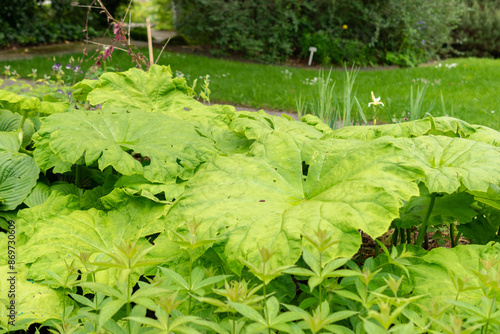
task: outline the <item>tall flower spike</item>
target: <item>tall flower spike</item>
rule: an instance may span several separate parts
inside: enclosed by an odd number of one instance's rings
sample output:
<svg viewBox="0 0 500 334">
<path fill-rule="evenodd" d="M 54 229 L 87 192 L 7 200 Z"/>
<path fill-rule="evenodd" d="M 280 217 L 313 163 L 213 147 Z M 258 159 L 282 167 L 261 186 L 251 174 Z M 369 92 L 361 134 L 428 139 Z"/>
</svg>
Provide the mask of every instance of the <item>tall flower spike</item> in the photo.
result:
<svg viewBox="0 0 500 334">
<path fill-rule="evenodd" d="M 384 104 L 380 101 L 381 99 L 380 97 L 376 98 L 375 97 L 373 91 L 371 92 L 372 100 L 374 102 L 370 102 L 368 105 L 369 108 L 372 104 L 375 106 L 380 105 L 384 106 Z"/>
</svg>

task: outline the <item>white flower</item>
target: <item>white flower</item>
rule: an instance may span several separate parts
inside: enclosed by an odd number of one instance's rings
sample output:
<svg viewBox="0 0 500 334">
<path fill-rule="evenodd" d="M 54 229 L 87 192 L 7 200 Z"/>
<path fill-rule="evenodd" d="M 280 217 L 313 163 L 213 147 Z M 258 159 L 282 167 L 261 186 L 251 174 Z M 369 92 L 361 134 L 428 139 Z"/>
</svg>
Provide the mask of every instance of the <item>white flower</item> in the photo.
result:
<svg viewBox="0 0 500 334">
<path fill-rule="evenodd" d="M 372 104 L 375 106 L 380 105 L 384 106 L 384 104 L 380 101 L 381 99 L 380 97 L 376 98 L 375 97 L 373 92 L 372 90 L 371 94 L 373 102 L 370 102 L 368 105 L 369 108 Z"/>
</svg>

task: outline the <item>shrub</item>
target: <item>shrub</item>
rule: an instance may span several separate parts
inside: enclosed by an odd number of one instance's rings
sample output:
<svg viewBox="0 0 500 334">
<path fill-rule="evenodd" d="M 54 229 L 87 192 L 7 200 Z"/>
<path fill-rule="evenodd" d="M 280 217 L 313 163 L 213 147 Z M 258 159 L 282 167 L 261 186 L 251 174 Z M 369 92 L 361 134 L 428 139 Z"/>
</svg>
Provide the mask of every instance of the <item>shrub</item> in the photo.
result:
<svg viewBox="0 0 500 334">
<path fill-rule="evenodd" d="M 496 57 L 500 57 L 500 3 L 496 0 L 464 0 L 466 8 L 461 18 L 460 24 L 453 32 L 454 43 L 453 46 L 456 52 L 460 55 L 486 57 L 491 56 Z"/>
<path fill-rule="evenodd" d="M 41 1 L 23 0 L 6 3 L 0 13 L 0 47 L 7 47 L 11 45 L 31 45 L 43 43 L 52 43 L 67 40 L 82 40 L 85 36 L 83 30 L 85 29 L 87 17 L 87 9 L 81 7 L 73 6 L 71 0 L 64 0 L 52 1 L 50 5 L 44 5 Z M 99 14 L 99 11 L 93 11 L 89 17 L 89 35 L 95 35 L 95 30 L 107 27 L 108 23 L 105 17 Z M 109 12 L 114 14 L 116 10 L 116 4 L 123 0 L 110 0 L 105 2 Z M 92 2 L 91 0 L 80 1 L 80 5 L 88 5 Z"/>
<path fill-rule="evenodd" d="M 440 54 L 443 45 L 449 45 L 451 31 L 458 21 L 461 6 L 458 0 L 447 0 L 436 2 L 431 0 L 389 1 L 348 0 L 330 1 L 303 1 L 281 0 L 270 2 L 261 0 L 241 1 L 214 1 L 198 0 L 192 1 L 180 0 L 175 4 L 180 7 L 178 25 L 180 31 L 194 41 L 215 46 L 219 52 L 238 52 L 255 59 L 267 61 L 282 61 L 293 55 L 306 59 L 309 55 L 309 46 L 315 46 L 319 49 L 316 58 L 323 65 L 350 62 L 365 64 L 376 62 L 412 66 Z"/>
<path fill-rule="evenodd" d="M 254 59 L 272 62 L 285 60 L 292 55 L 294 51 L 293 47 L 297 36 L 299 21 L 297 13 L 301 6 L 296 1 L 282 0 L 270 2 L 262 0 L 236 1 L 229 1 L 217 0 L 213 1 L 197 0 L 181 0 L 175 3 L 179 6 L 179 16 L 177 22 L 179 31 L 195 42 L 213 45 L 222 52 L 237 52 Z"/>
</svg>

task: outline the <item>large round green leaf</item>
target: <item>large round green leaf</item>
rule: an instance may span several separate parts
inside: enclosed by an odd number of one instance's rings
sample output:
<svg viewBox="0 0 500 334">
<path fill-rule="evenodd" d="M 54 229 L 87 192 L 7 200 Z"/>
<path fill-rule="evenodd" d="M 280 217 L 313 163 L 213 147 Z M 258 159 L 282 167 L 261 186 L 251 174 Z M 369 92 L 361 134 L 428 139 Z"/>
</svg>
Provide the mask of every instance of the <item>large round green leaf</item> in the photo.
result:
<svg viewBox="0 0 500 334">
<path fill-rule="evenodd" d="M 255 264 L 261 263 L 259 248 L 266 247 L 277 254 L 271 258 L 271 267 L 293 264 L 300 258 L 302 246 L 311 247 L 301 238 L 303 234 L 313 235 L 319 229 L 326 230 L 338 243 L 327 251 L 328 258 L 353 256 L 361 244 L 360 229 L 375 238 L 386 232 L 394 218 L 398 217 L 402 201 L 418 194 L 418 187 L 413 181 L 422 176 L 421 170 L 411 162 L 410 155 L 382 138 L 368 143 L 339 140 L 323 141 L 311 141 L 305 144 L 297 144 L 281 132 L 267 137 L 253 149 L 254 157 L 239 156 L 219 157 L 204 166 L 188 183 L 187 190 L 173 206 L 167 218 L 173 229 L 185 227 L 185 222 L 194 220 L 201 223 L 197 232 L 207 238 L 226 237 L 222 256 L 236 272 L 242 269 L 239 260 L 245 259 Z"/>
<path fill-rule="evenodd" d="M 155 111 L 163 112 L 175 110 L 183 110 L 201 104 L 187 95 L 189 89 L 184 78 L 172 79 L 172 73 L 169 66 L 165 66 L 153 65 L 147 72 L 134 68 L 124 72 L 118 73 L 109 72 L 100 76 L 99 83 L 93 87 L 87 84 L 74 88 L 82 88 L 83 94 L 88 93 L 87 99 L 92 105 L 103 104 L 103 108 L 110 107 L 131 111 Z"/>
<path fill-rule="evenodd" d="M 465 186 L 468 191 L 475 191 L 486 192 L 491 184 L 500 185 L 500 151 L 491 145 L 466 139 L 440 136 L 424 136 L 405 140 L 408 145 L 407 150 L 413 153 L 416 160 L 421 164 L 425 171 L 425 177 L 423 180 L 430 192 L 435 192 L 454 193 L 461 185 Z"/>
<path fill-rule="evenodd" d="M 188 178 L 199 164 L 207 160 L 216 150 L 211 140 L 200 135 L 193 126 L 187 122 L 158 113 L 142 112 L 111 114 L 113 113 L 97 113 L 90 111 L 75 111 L 61 114 L 56 114 L 46 118 L 41 128 L 34 137 L 36 148 L 33 155 L 41 169 L 46 170 L 54 166 L 56 172 L 68 171 L 73 163 L 90 165 L 97 160 L 100 170 L 110 166 L 124 175 L 140 174 L 152 182 L 166 182 L 177 177 Z"/>
</svg>

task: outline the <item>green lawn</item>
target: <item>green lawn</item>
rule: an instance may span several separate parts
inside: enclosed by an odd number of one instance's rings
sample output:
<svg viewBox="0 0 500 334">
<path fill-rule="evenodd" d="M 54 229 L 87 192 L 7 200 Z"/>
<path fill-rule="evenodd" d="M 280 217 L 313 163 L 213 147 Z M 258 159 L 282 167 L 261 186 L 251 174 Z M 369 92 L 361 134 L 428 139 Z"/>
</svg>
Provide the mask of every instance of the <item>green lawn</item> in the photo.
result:
<svg viewBox="0 0 500 334">
<path fill-rule="evenodd" d="M 438 116 L 447 114 L 475 124 L 481 124 L 500 130 L 500 60 L 467 58 L 469 59 L 452 59 L 442 62 L 416 68 L 390 69 L 369 69 L 360 71 L 355 82 L 356 95 L 362 106 L 366 115 L 370 116 L 372 111 L 367 106 L 371 99 L 371 91 L 384 102 L 385 106 L 379 113 L 383 122 L 388 120 L 388 114 L 401 118 L 410 108 L 410 88 L 413 84 L 415 94 L 416 88 L 429 83 L 422 108 L 423 112 L 429 111 L 433 115 Z M 300 96 L 311 99 L 318 90 L 315 84 L 310 84 L 319 74 L 317 69 L 247 63 L 185 54 L 163 52 L 159 64 L 171 65 L 174 75 L 185 76 L 190 85 L 198 77 L 198 88 L 202 87 L 200 78 L 210 74 L 211 100 L 223 103 L 229 103 L 253 107 L 291 111 L 296 109 L 296 99 Z M 31 68 L 37 68 L 39 76 L 44 74 L 55 75 L 51 68 L 54 63 L 53 58 L 42 57 L 29 60 L 0 62 L 0 70 L 7 64 L 24 76 L 31 73 Z M 114 51 L 112 65 L 124 70 L 133 65 L 124 53 Z M 332 78 L 337 83 L 335 89 L 338 96 L 342 96 L 344 70 L 339 68 L 332 72 Z M 70 55 L 55 58 L 64 66 L 70 60 Z M 89 68 L 90 62 L 82 64 L 84 70 Z M 81 54 L 74 54 L 73 58 L 78 59 Z"/>
</svg>

